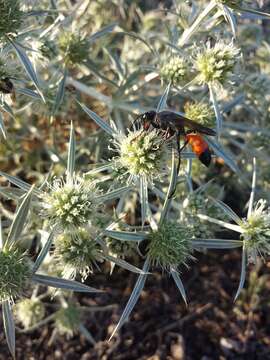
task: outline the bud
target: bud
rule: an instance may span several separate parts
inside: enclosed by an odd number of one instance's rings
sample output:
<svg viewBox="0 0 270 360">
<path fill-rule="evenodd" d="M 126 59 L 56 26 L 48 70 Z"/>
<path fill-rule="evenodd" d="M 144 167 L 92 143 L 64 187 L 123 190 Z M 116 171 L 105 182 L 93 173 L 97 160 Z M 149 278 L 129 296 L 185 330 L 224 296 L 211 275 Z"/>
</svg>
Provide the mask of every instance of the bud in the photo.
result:
<svg viewBox="0 0 270 360">
<path fill-rule="evenodd" d="M 208 104 L 207 103 L 199 102 L 194 103 L 188 102 L 187 102 L 184 107 L 185 115 L 187 118 L 197 122 L 204 126 L 209 127 L 214 127 L 215 125 L 215 116 L 213 108 Z"/>
<path fill-rule="evenodd" d="M 24 299 L 15 304 L 14 311 L 15 309 L 15 317 L 16 317 L 18 321 L 22 323 L 24 328 L 27 329 L 33 326 L 43 319 L 45 315 L 45 306 L 39 299 L 35 298 L 33 299 Z"/>
<path fill-rule="evenodd" d="M 73 231 L 80 227 L 90 223 L 92 218 L 97 216 L 97 211 L 101 204 L 96 200 L 99 193 L 94 182 L 87 180 L 83 177 L 75 176 L 71 180 L 65 182 L 62 178 L 54 180 L 52 184 L 49 187 L 49 192 L 43 196 L 43 205 L 44 209 L 43 212 L 45 216 L 49 221 L 52 226 L 56 226 L 62 230 Z"/>
<path fill-rule="evenodd" d="M 61 53 L 65 63 L 68 65 L 73 65 L 80 64 L 84 62 L 88 59 L 89 51 L 89 44 L 86 39 L 82 38 L 81 35 L 69 32 L 63 32 L 60 36 L 58 43 L 59 47 Z"/>
<path fill-rule="evenodd" d="M 91 229 L 87 228 L 86 229 L 80 228 L 75 232 L 69 233 L 65 233 L 58 236 L 55 241 L 55 256 L 64 267 L 63 273 L 64 277 L 68 277 L 75 278 L 76 274 L 78 273 L 82 276 L 83 280 L 93 271 L 93 267 L 97 266 L 97 262 L 103 261 L 100 255 L 100 247 L 95 240 L 95 234 L 91 234 Z"/>
<path fill-rule="evenodd" d="M 117 135 L 114 141 L 119 152 L 119 157 L 115 158 L 115 167 L 123 173 L 123 175 L 128 173 L 129 175 L 137 177 L 146 177 L 151 181 L 162 173 L 166 167 L 167 147 L 157 130 L 155 130 L 148 132 L 139 130 L 137 131 L 129 132 L 127 136 L 120 134 Z"/>
<path fill-rule="evenodd" d="M 152 265 L 160 266 L 165 269 L 169 268 L 171 266 L 179 266 L 183 264 L 187 266 L 188 260 L 192 258 L 192 244 L 191 240 L 193 236 L 193 231 L 187 226 L 177 223 L 173 221 L 167 221 L 162 224 L 157 231 L 151 231 L 148 238 L 149 242 L 148 249 L 148 256 Z"/>
<path fill-rule="evenodd" d="M 206 47 L 201 52 L 197 54 L 195 61 L 195 66 L 199 74 L 198 79 L 200 83 L 205 83 L 218 82 L 222 84 L 231 76 L 234 69 L 239 59 L 240 49 L 234 47 L 233 43 L 227 44 L 219 40 L 214 46 L 215 47 L 210 47 L 210 43 L 207 43 Z"/>
<path fill-rule="evenodd" d="M 270 209 L 267 205 L 266 200 L 261 199 L 257 203 L 248 218 L 243 220 L 241 227 L 242 227 L 243 232 L 241 236 L 248 254 L 249 261 L 255 263 L 258 255 L 263 257 L 270 254 Z"/>
<path fill-rule="evenodd" d="M 160 76 L 164 81 L 169 83 L 170 82 L 174 85 L 180 85 L 184 83 L 187 79 L 187 76 L 189 72 L 189 68 L 187 60 L 179 56 L 175 55 L 165 60 L 160 68 Z"/>
<path fill-rule="evenodd" d="M 77 331 L 80 324 L 80 314 L 79 310 L 76 306 L 72 305 L 68 305 L 68 307 L 58 310 L 55 315 L 55 320 L 54 325 L 58 332 L 62 335 L 67 335 L 68 337 L 72 337 L 76 331 Z"/>
<path fill-rule="evenodd" d="M 24 291 L 30 280 L 31 276 L 31 270 L 30 265 L 25 255 L 21 253 L 19 249 L 11 248 L 4 248 L 0 253 L 0 301 L 13 300 L 22 296 Z"/>
<path fill-rule="evenodd" d="M 0 0 L 0 15 L 1 13 L 0 20 L 0 40 L 6 35 L 16 35 L 19 30 L 23 22 L 23 18 L 24 14 L 21 10 L 20 1 L 18 0 Z"/>
</svg>

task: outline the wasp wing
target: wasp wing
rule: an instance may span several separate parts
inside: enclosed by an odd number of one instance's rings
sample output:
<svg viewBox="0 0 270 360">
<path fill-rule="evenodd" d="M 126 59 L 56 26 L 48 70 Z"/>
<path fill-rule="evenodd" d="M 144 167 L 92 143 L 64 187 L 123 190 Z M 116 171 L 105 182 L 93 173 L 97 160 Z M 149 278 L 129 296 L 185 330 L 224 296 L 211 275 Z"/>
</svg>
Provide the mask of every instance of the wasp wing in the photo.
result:
<svg viewBox="0 0 270 360">
<path fill-rule="evenodd" d="M 204 126 L 181 115 L 173 112 L 171 111 L 163 111 L 158 113 L 158 117 L 160 118 L 162 124 L 163 123 L 167 122 L 170 124 L 174 127 L 182 132 L 184 127 L 186 127 L 191 130 L 204 134 L 211 136 L 215 136 L 217 134 L 214 130 Z"/>
</svg>

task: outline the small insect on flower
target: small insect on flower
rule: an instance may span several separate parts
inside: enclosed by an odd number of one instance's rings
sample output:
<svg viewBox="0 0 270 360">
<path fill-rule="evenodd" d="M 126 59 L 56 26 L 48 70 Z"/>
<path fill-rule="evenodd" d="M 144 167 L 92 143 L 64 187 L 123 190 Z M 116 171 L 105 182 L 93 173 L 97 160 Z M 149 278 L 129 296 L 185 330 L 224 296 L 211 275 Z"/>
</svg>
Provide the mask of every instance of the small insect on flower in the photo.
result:
<svg viewBox="0 0 270 360">
<path fill-rule="evenodd" d="M 178 172 L 179 172 L 181 160 L 181 151 L 189 144 L 191 145 L 192 149 L 199 159 L 204 165 L 209 166 L 211 159 L 211 154 L 207 143 L 200 134 L 212 136 L 216 135 L 215 131 L 209 128 L 199 124 L 177 113 L 170 111 L 163 111 L 159 112 L 153 111 L 149 111 L 138 116 L 134 123 L 141 123 L 144 130 L 146 131 L 154 129 L 158 129 L 160 131 L 160 135 L 165 139 L 169 139 L 175 136 L 177 149 L 179 157 L 178 168 Z M 180 147 L 180 136 L 184 136 L 185 140 L 184 145 Z"/>
</svg>

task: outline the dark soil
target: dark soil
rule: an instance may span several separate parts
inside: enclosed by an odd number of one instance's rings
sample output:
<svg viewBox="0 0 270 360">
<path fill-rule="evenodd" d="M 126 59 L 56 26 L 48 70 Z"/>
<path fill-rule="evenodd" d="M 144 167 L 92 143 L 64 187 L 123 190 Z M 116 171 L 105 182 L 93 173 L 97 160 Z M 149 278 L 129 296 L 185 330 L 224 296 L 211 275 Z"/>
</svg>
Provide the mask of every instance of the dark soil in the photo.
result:
<svg viewBox="0 0 270 360">
<path fill-rule="evenodd" d="M 136 281 L 136 275 L 120 270 L 116 271 L 111 277 L 100 274 L 94 276 L 91 285 L 99 287 L 101 283 L 106 293 L 99 295 L 86 295 L 79 297 L 80 304 L 86 306 L 115 304 L 115 307 L 102 312 L 84 313 L 83 320 L 85 325 L 97 341 L 95 348 L 80 334 L 70 339 L 58 335 L 54 341 L 50 341 L 53 330 L 52 324 L 30 334 L 17 334 L 16 346 L 17 350 L 17 359 L 33 359 L 38 360 L 59 359 L 74 360 L 78 359 L 89 360 L 174 360 L 189 359 L 196 360 L 234 359 L 263 360 L 270 359 L 270 311 L 269 299 L 270 279 L 268 275 L 256 306 L 251 306 L 252 296 L 258 296 L 251 291 L 249 296 L 242 296 L 242 302 L 232 303 L 238 284 L 240 272 L 241 255 L 239 251 L 213 252 L 206 254 L 198 254 L 197 261 L 191 264 L 189 271 L 184 271 L 183 276 L 190 305 L 186 308 L 172 279 L 165 274 L 156 273 L 149 275 L 143 292 L 128 322 L 112 340 L 108 342 L 109 337 L 121 314 Z M 4 336 L 1 331 L 0 360 L 10 358 Z M 270 266 L 266 264 L 262 269 L 263 274 L 270 274 Z"/>
</svg>

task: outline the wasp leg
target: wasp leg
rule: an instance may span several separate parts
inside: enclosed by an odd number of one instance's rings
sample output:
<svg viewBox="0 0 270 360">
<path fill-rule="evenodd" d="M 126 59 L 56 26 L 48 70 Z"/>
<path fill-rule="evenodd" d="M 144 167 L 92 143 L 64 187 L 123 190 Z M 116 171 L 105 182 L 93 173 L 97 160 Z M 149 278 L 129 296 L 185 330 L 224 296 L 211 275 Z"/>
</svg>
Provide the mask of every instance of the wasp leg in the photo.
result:
<svg viewBox="0 0 270 360">
<path fill-rule="evenodd" d="M 188 144 L 188 140 L 185 140 L 185 141 L 182 147 L 180 147 L 180 137 L 181 133 L 178 131 L 176 136 L 177 148 L 178 156 L 177 173 L 177 177 L 178 175 L 180 170 L 181 162 L 181 153 L 187 145 Z M 174 188 L 170 194 L 169 196 L 169 200 L 173 196 L 176 190 L 177 182 L 177 180 Z"/>
</svg>

